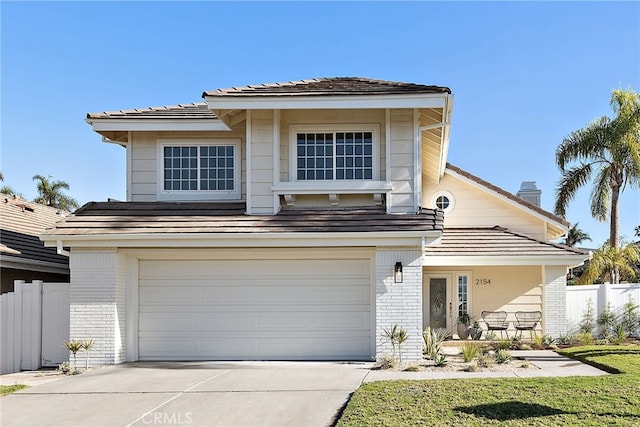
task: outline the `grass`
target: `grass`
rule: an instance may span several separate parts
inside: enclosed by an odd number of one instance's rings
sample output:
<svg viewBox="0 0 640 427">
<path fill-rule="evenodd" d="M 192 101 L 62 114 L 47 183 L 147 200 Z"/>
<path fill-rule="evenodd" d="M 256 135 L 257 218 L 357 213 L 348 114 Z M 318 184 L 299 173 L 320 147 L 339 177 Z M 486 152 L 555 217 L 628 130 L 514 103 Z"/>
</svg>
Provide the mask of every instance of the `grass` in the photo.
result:
<svg viewBox="0 0 640 427">
<path fill-rule="evenodd" d="M 487 378 L 415 381 L 383 381 L 363 384 L 353 395 L 337 425 L 342 427 L 349 426 L 437 426 L 441 425 L 474 426 L 500 425 L 511 426 L 548 426 L 569 425 L 592 426 L 640 426 L 640 346 L 595 346 L 572 348 L 561 351 L 562 354 L 619 374 L 594 377 L 535 378 L 525 379 L 510 378 L 494 379 Z"/>
<path fill-rule="evenodd" d="M 26 385 L 18 384 L 14 385 L 10 385 L 8 386 L 4 385 L 0 385 L 0 396 L 4 396 L 15 392 L 25 388 L 27 387 Z"/>
</svg>

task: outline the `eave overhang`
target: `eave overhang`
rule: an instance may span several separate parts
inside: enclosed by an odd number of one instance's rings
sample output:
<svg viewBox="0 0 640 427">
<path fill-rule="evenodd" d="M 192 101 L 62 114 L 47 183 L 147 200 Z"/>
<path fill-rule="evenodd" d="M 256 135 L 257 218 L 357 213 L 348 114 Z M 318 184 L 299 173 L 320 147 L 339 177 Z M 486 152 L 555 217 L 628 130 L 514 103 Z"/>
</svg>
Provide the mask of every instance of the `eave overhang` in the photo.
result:
<svg viewBox="0 0 640 427">
<path fill-rule="evenodd" d="M 214 95 L 204 93 L 203 98 L 211 110 L 276 109 L 373 109 L 398 108 L 445 108 L 450 95 L 445 93 L 429 94 L 391 94 L 369 95 L 310 95 L 304 94 L 298 95 L 294 94 L 272 95 L 236 95 L 232 96 L 228 94 Z"/>
<path fill-rule="evenodd" d="M 224 122 L 218 119 L 200 119 L 174 118 L 170 119 L 164 118 L 147 118 L 125 119 L 106 118 L 102 119 L 92 118 L 87 118 L 86 122 L 91 125 L 93 130 L 98 133 L 124 131 L 126 132 L 131 131 L 227 131 L 231 130 Z"/>
<path fill-rule="evenodd" d="M 40 237 L 46 246 L 51 247 L 62 246 L 72 248 L 76 247 L 91 248 L 113 248 L 117 247 L 126 248 L 151 248 L 174 247 L 186 248 L 223 247 L 322 247 L 337 246 L 342 247 L 375 246 L 387 245 L 392 246 L 423 247 L 436 241 L 441 237 L 441 231 L 437 230 L 423 231 L 356 232 L 303 232 L 259 233 L 153 233 L 118 234 L 69 235 L 62 236 L 52 235 L 44 235 Z"/>
<path fill-rule="evenodd" d="M 437 267 L 462 266 L 523 266 L 538 265 L 542 266 L 546 265 L 563 266 L 570 268 L 581 265 L 589 257 L 586 255 L 570 255 L 560 256 L 554 255 L 534 256 L 510 256 L 506 255 L 500 256 L 423 256 L 423 266 Z"/>
</svg>

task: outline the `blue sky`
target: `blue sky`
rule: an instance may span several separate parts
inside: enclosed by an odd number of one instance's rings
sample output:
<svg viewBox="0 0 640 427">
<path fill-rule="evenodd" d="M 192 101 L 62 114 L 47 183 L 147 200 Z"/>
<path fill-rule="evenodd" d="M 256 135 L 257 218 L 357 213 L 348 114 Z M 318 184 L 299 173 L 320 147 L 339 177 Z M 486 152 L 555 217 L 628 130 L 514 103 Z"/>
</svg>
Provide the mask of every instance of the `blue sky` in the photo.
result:
<svg viewBox="0 0 640 427">
<path fill-rule="evenodd" d="M 71 184 L 69 194 L 82 202 L 125 198 L 125 157 L 123 148 L 102 142 L 84 121 L 86 113 L 201 101 L 202 91 L 226 87 L 318 77 L 352 76 L 450 86 L 455 96 L 449 161 L 515 194 L 523 180 L 535 180 L 542 191 L 542 207 L 552 211 L 559 173 L 554 161 L 555 149 L 565 136 L 599 116 L 612 114 L 609 104 L 610 92 L 617 87 L 640 89 L 640 2 L 323 2 L 21 2 L 1 1 L 1 167 L 6 183 L 28 198 L 36 197 L 34 174 L 50 175 Z M 608 238 L 608 225 L 590 219 L 587 188 L 570 206 L 567 217 L 594 238 L 586 246 L 597 247 Z M 621 234 L 632 240 L 634 227 L 640 224 L 640 189 L 626 189 L 621 201 Z"/>
</svg>

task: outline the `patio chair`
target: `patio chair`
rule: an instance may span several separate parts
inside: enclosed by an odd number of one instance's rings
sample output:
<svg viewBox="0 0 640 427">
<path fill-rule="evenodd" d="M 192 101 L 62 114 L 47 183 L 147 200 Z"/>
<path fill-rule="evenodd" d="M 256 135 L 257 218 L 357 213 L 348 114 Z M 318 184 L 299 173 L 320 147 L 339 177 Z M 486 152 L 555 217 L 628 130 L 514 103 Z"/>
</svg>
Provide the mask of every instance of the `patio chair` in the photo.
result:
<svg viewBox="0 0 640 427">
<path fill-rule="evenodd" d="M 500 331 L 501 338 L 503 338 L 503 331 L 508 336 L 505 338 L 509 339 L 508 332 L 507 332 L 509 323 L 506 320 L 507 316 L 507 312 L 503 311 L 482 311 L 481 316 L 483 320 L 487 326 L 488 332 L 495 331 Z"/>
<path fill-rule="evenodd" d="M 517 311 L 515 314 L 516 319 L 516 323 L 515 327 L 517 335 L 519 331 L 519 337 L 522 338 L 522 331 L 527 330 L 530 332 L 530 337 L 533 341 L 533 332 L 538 323 L 540 322 L 542 313 L 539 311 Z"/>
</svg>

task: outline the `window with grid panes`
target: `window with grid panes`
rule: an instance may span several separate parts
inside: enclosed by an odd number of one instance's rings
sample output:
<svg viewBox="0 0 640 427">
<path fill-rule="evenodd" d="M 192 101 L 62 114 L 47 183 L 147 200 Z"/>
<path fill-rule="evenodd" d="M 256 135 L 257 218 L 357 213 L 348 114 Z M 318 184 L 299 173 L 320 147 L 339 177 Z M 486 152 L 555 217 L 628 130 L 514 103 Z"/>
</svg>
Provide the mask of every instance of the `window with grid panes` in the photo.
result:
<svg viewBox="0 0 640 427">
<path fill-rule="evenodd" d="M 166 191 L 234 191 L 236 186 L 235 165 L 236 147 L 232 145 L 198 145 L 194 146 L 163 146 L 164 163 L 163 188 Z"/>
<path fill-rule="evenodd" d="M 336 131 L 334 132 L 296 132 L 297 180 L 372 180 L 374 176 L 374 150 L 373 131 Z"/>
</svg>

